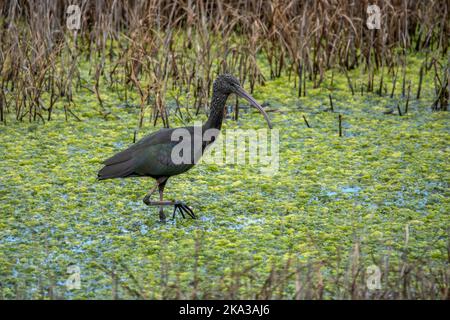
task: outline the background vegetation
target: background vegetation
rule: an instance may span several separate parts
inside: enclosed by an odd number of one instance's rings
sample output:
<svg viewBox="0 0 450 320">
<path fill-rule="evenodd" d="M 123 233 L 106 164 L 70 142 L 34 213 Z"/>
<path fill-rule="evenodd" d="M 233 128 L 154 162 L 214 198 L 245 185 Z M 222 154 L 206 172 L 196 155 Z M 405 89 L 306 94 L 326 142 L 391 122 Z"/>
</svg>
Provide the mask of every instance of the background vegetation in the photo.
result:
<svg viewBox="0 0 450 320">
<path fill-rule="evenodd" d="M 365 24 L 368 1 L 185 1 L 5 1 L 0 4 L 0 160 L 0 298 L 54 299 L 59 298 L 208 298 L 359 299 L 448 299 L 450 277 L 448 128 L 449 69 L 448 36 L 450 32 L 447 1 L 373 1 L 381 7 L 382 30 L 368 30 Z M 231 72 L 266 108 L 280 132 L 280 171 L 274 178 L 261 175 L 257 167 L 203 165 L 173 180 L 166 191 L 186 200 L 200 216 L 199 220 L 177 220 L 164 225 L 157 223 L 157 213 L 142 204 L 141 198 L 152 182 L 142 179 L 99 183 L 94 180 L 102 160 L 158 127 L 188 124 L 206 117 L 213 79 L 221 72 Z M 225 128 L 261 128 L 265 122 L 232 98 Z M 81 27 L 75 31 L 66 29 L 67 7 L 75 2 L 81 7 Z M 68 290 L 65 285 L 69 265 L 80 266 L 82 289 Z M 382 280 L 380 290 L 367 289 L 368 266 L 379 266 Z"/>
</svg>

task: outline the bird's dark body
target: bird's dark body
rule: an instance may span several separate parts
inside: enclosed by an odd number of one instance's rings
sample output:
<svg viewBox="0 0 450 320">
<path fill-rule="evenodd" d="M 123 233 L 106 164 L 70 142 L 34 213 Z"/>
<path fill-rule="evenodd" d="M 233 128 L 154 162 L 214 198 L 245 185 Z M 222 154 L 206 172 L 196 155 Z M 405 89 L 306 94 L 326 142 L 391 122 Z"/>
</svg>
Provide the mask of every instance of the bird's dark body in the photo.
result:
<svg viewBox="0 0 450 320">
<path fill-rule="evenodd" d="M 172 162 L 172 150 L 179 142 L 178 140 L 172 141 L 172 134 L 174 130 L 186 129 L 194 139 L 201 139 L 201 137 L 196 137 L 201 128 L 197 128 L 194 134 L 194 127 L 177 128 L 169 129 L 165 128 L 146 136 L 125 150 L 104 161 L 105 167 L 100 170 L 98 174 L 98 179 L 102 180 L 114 178 L 123 178 L 141 176 L 148 176 L 157 179 L 163 177 L 169 177 L 183 173 L 192 168 L 195 164 L 196 153 L 204 151 L 205 144 L 203 144 L 201 150 L 196 150 L 193 143 L 191 147 L 191 156 L 189 162 L 180 164 Z"/>
</svg>

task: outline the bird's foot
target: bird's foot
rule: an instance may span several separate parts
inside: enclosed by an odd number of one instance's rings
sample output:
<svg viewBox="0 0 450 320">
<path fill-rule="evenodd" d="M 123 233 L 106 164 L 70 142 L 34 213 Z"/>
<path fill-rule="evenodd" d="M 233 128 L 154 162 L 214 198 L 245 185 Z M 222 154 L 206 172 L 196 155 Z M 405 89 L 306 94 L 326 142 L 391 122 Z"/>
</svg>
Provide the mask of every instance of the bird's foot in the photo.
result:
<svg viewBox="0 0 450 320">
<path fill-rule="evenodd" d="M 149 193 L 148 195 L 146 195 L 143 199 L 144 204 L 149 205 L 147 206 L 151 205 L 150 197 Z"/>
<path fill-rule="evenodd" d="M 185 213 L 189 215 L 192 219 L 196 219 L 196 217 L 192 209 L 190 208 L 184 203 L 180 201 L 175 201 L 174 204 L 173 219 L 175 219 L 176 211 L 178 210 L 182 217 L 185 218 Z"/>
</svg>

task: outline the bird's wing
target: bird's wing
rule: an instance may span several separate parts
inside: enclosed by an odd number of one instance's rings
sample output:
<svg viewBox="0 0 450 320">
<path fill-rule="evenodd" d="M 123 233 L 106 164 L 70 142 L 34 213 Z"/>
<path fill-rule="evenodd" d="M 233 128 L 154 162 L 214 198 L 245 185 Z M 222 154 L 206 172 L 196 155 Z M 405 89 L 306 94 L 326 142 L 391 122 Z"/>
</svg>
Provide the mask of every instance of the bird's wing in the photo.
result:
<svg viewBox="0 0 450 320">
<path fill-rule="evenodd" d="M 179 164 L 173 163 L 171 159 L 173 148 L 179 141 L 172 141 L 172 133 L 176 128 L 170 129 L 162 129 L 145 137 L 125 150 L 118 153 L 104 162 L 105 167 L 100 170 L 97 178 L 101 180 L 105 179 L 135 176 L 169 176 L 181 173 L 186 171 L 192 167 L 194 162 L 192 161 L 186 164 Z M 178 128 L 185 129 L 191 134 L 195 131 L 193 127 Z"/>
<path fill-rule="evenodd" d="M 146 150 L 155 148 L 156 145 L 167 143 L 170 139 L 171 135 L 168 131 L 172 129 L 162 129 L 143 138 L 139 141 L 108 159 L 104 161 L 105 166 L 98 172 L 98 179 L 102 180 L 107 179 L 125 177 L 135 174 L 137 169 L 142 163 L 147 153 Z"/>
<path fill-rule="evenodd" d="M 103 162 L 106 165 L 111 165 L 120 163 L 125 162 L 131 160 L 136 152 L 149 146 L 156 145 L 163 143 L 169 142 L 171 136 L 168 131 L 172 131 L 172 129 L 163 128 L 146 136 L 137 142 L 126 149 L 120 152 L 109 158 Z"/>
</svg>

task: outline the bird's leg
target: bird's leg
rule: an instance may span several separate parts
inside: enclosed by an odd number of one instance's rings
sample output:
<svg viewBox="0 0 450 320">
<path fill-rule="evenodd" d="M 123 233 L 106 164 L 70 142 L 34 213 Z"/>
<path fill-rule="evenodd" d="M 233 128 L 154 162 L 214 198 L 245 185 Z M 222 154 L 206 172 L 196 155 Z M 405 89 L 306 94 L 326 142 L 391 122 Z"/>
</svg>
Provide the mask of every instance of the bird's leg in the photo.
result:
<svg viewBox="0 0 450 320">
<path fill-rule="evenodd" d="M 144 198 L 143 201 L 146 205 L 151 205 L 151 203 L 150 199 L 151 195 L 155 192 L 159 184 L 158 183 L 157 181 L 153 188 L 149 190 L 149 191 Z"/>
<path fill-rule="evenodd" d="M 163 202 L 163 194 L 165 185 L 167 180 L 165 180 L 157 186 L 159 187 L 160 202 Z M 160 205 L 160 210 L 159 215 L 161 223 L 162 221 L 163 223 L 166 219 L 164 212 L 163 207 L 164 206 Z"/>
<path fill-rule="evenodd" d="M 158 205 L 160 206 L 160 210 L 159 214 L 160 218 L 160 221 L 163 222 L 165 221 L 165 217 L 162 205 L 168 205 L 164 203 L 163 198 L 163 193 L 165 185 L 167 181 L 167 177 L 163 177 L 156 180 L 156 182 L 155 186 L 151 189 L 149 191 L 144 198 L 143 201 L 146 205 Z M 159 189 L 160 199 L 160 201 L 151 201 L 150 198 L 156 190 L 157 188 Z"/>
</svg>

